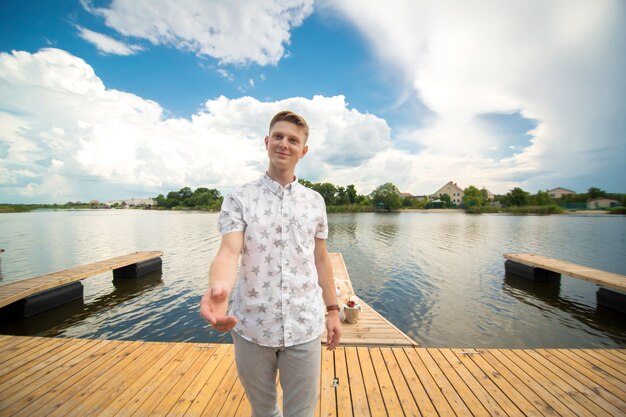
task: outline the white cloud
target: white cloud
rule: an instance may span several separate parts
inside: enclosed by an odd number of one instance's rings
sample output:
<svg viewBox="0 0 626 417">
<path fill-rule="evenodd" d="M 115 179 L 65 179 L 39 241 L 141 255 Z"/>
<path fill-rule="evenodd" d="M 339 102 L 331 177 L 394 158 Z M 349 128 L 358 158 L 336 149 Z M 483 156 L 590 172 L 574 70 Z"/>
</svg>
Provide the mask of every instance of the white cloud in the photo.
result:
<svg viewBox="0 0 626 417">
<path fill-rule="evenodd" d="M 62 50 L 45 49 L 33 54 L 26 52 L 0 53 L 0 147 L 6 155 L 0 162 L 0 184 L 4 199 L 19 201 L 20 197 L 43 201 L 85 200 L 129 197 L 118 193 L 132 189 L 151 195 L 185 186 L 210 186 L 224 191 L 257 177 L 268 167 L 263 141 L 269 120 L 277 111 L 289 108 L 304 115 L 311 127 L 309 143 L 310 151 L 299 166 L 299 175 L 315 180 L 349 179 L 349 173 L 390 146 L 389 128 L 385 122 L 375 116 L 348 109 L 344 97 L 291 98 L 274 102 L 263 102 L 251 97 L 232 99 L 221 97 L 206 102 L 204 108 L 189 119 L 167 118 L 160 104 L 128 93 L 107 88 L 85 61 Z"/>
<path fill-rule="evenodd" d="M 123 35 L 145 39 L 156 45 L 167 45 L 217 59 L 222 63 L 256 63 L 261 65 L 276 64 L 285 54 L 285 47 L 290 41 L 290 30 L 300 25 L 313 10 L 313 0 L 276 0 L 272 1 L 260 0 L 235 0 L 223 2 L 208 2 L 200 0 L 156 1 L 114 0 L 109 7 L 96 8 L 88 0 L 81 1 L 86 10 L 103 17 L 106 25 L 114 29 Z"/>
<path fill-rule="evenodd" d="M 128 55 L 132 55 L 144 49 L 138 45 L 130 45 L 117 40 L 101 33 L 95 32 L 80 26 L 77 26 L 79 36 L 85 40 L 95 45 L 100 52 L 104 54 L 111 54 L 127 56 Z"/>
<path fill-rule="evenodd" d="M 626 37 L 624 2 L 608 0 L 596 1 L 482 1 L 476 2 L 454 1 L 437 2 L 407 0 L 394 2 L 394 7 L 383 6 L 377 1 L 346 0 L 326 3 L 326 7 L 337 9 L 362 32 L 371 44 L 382 61 L 392 62 L 413 88 L 413 93 L 434 115 L 408 135 L 421 149 L 410 163 L 428 167 L 428 177 L 436 176 L 438 184 L 453 179 L 466 185 L 488 186 L 499 192 L 506 192 L 510 187 L 521 185 L 532 191 L 558 185 L 582 184 L 577 191 L 582 191 L 595 183 L 621 193 L 626 179 L 621 168 L 623 157 L 626 153 L 626 124 L 624 118 L 626 87 L 622 77 L 626 69 L 623 41 Z M 529 144 L 508 158 L 493 160 L 490 155 L 491 148 L 508 149 L 507 139 L 476 120 L 484 113 L 518 113 L 539 123 Z M 406 181 L 406 187 L 415 186 L 415 192 L 429 192 L 420 181 Z"/>
</svg>

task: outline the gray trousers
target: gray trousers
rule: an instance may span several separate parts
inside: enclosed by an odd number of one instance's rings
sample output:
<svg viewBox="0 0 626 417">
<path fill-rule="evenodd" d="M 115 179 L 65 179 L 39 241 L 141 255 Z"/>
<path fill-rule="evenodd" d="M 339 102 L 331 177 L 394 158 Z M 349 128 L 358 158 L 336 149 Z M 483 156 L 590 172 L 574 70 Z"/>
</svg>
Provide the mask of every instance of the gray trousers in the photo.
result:
<svg viewBox="0 0 626 417">
<path fill-rule="evenodd" d="M 311 417 L 315 410 L 319 393 L 319 386 L 321 363 L 321 342 L 319 338 L 307 343 L 283 348 L 265 347 L 248 341 L 232 330 L 237 371 L 251 406 L 254 417 L 280 417 L 281 415 L 277 402 L 276 381 L 277 370 L 279 370 L 280 382 L 283 392 L 283 409 L 285 417 Z"/>
</svg>

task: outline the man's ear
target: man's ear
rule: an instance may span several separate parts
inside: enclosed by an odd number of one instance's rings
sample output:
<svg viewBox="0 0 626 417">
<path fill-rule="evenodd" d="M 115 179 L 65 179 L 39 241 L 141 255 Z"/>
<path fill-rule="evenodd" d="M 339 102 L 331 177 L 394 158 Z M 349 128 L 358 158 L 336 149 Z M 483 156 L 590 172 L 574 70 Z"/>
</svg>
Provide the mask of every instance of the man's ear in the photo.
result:
<svg viewBox="0 0 626 417">
<path fill-rule="evenodd" d="M 268 146 L 269 136 L 266 135 L 264 140 L 266 151 L 268 148 Z"/>
<path fill-rule="evenodd" d="M 301 159 L 305 156 L 308 151 L 308 147 L 306 144 L 304 147 L 301 155 L 300 158 Z"/>
</svg>

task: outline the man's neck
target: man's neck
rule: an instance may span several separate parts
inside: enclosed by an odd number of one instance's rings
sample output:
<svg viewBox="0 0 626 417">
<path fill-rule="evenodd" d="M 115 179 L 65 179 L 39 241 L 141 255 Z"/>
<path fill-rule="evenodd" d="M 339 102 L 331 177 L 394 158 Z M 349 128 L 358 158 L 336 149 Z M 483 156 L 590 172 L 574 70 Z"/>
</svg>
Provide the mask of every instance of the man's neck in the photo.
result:
<svg viewBox="0 0 626 417">
<path fill-rule="evenodd" d="M 267 171 L 267 175 L 273 180 L 280 184 L 284 187 L 293 182 L 295 178 L 295 173 L 293 170 L 285 171 L 277 170 L 273 170 L 271 166 Z"/>
</svg>

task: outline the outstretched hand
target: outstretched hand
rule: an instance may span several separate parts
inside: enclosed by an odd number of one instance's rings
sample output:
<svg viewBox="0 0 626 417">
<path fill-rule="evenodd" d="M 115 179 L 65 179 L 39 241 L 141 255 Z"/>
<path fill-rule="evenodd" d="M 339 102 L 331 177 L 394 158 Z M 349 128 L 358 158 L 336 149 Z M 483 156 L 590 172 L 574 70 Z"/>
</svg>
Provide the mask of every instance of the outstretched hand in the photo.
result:
<svg viewBox="0 0 626 417">
<path fill-rule="evenodd" d="M 212 287 L 203 295 L 200 305 L 200 313 L 201 317 L 208 321 L 212 327 L 221 332 L 225 332 L 231 330 L 238 322 L 235 317 L 227 315 L 228 301 L 228 292 L 224 289 L 220 287 Z"/>
</svg>

